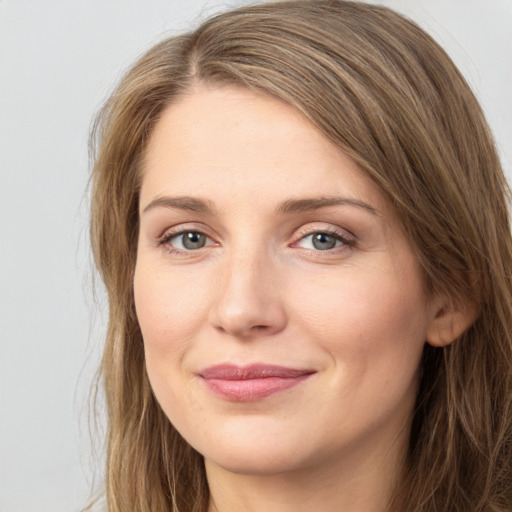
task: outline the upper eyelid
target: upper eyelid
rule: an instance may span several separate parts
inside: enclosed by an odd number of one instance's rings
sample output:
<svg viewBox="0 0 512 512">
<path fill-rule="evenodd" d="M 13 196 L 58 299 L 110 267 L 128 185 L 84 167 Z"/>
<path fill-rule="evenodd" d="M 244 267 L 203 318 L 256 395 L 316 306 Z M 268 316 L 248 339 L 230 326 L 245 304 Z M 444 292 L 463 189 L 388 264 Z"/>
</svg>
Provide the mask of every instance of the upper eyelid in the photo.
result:
<svg viewBox="0 0 512 512">
<path fill-rule="evenodd" d="M 187 232 L 197 232 L 203 234 L 208 237 L 214 239 L 210 229 L 203 225 L 198 226 L 197 223 L 192 222 L 190 223 L 180 223 L 173 226 L 167 227 L 162 231 L 160 235 L 157 235 L 156 239 L 161 240 L 167 238 L 171 238 Z"/>
<path fill-rule="evenodd" d="M 355 242 L 359 238 L 351 231 L 346 228 L 319 221 L 321 222 L 309 222 L 299 228 L 295 228 L 290 236 L 292 240 L 286 243 L 293 244 L 301 239 L 316 233 L 327 233 L 334 236 Z M 156 242 L 161 242 L 172 238 L 186 232 L 197 232 L 203 234 L 217 243 L 219 243 L 218 237 L 214 233 L 208 226 L 200 222 L 198 223 L 193 221 L 178 224 L 168 227 L 155 237 Z"/>
<path fill-rule="evenodd" d="M 314 230 L 306 233 L 297 238 L 297 241 L 299 241 L 317 234 L 325 234 L 341 240 L 350 241 L 354 240 L 353 239 L 353 238 L 346 235 L 337 231 L 329 230 L 324 230 Z"/>
<path fill-rule="evenodd" d="M 355 241 L 359 239 L 352 231 L 342 227 L 330 225 L 326 227 L 325 223 L 323 227 L 302 227 L 298 229 L 298 234 L 304 237 L 316 233 L 326 233 L 334 235 L 337 235 L 341 238 L 349 239 Z M 309 223 L 305 226 L 307 226 L 314 223 Z"/>
<path fill-rule="evenodd" d="M 334 238 L 338 241 L 341 242 L 341 246 L 354 248 L 357 244 L 357 242 L 354 238 L 346 236 L 338 232 L 325 230 L 316 230 L 305 234 L 297 238 L 290 246 L 293 247 L 297 247 L 301 242 L 314 235 L 319 233 L 326 234 Z M 327 253 L 336 249 L 339 249 L 340 245 L 336 248 L 332 248 L 324 251 L 319 251 Z"/>
<path fill-rule="evenodd" d="M 192 256 L 192 254 L 196 254 L 202 252 L 202 249 L 210 248 L 213 246 L 219 245 L 217 241 L 203 231 L 196 229 L 178 228 L 174 231 L 169 229 L 165 230 L 163 234 L 155 240 L 155 246 L 158 248 L 165 248 L 167 252 L 184 255 Z M 200 233 L 213 243 L 194 249 L 184 249 L 173 246 L 172 241 L 186 233 L 192 233 Z"/>
</svg>

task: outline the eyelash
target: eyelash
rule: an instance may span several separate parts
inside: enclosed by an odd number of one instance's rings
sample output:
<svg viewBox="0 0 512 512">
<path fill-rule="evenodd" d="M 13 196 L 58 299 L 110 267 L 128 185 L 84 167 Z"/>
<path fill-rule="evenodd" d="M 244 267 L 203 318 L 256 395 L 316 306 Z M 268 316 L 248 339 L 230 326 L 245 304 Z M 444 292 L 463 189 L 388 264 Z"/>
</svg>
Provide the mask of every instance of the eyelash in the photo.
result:
<svg viewBox="0 0 512 512">
<path fill-rule="evenodd" d="M 319 234 L 327 235 L 334 238 L 338 242 L 342 244 L 333 248 L 324 250 L 303 248 L 303 250 L 316 254 L 332 254 L 353 249 L 356 245 L 355 239 L 348 237 L 339 231 L 332 229 L 318 229 L 314 230 L 304 230 L 299 233 L 300 237 L 289 246 L 297 248 L 299 243 L 309 237 Z M 191 228 L 189 229 L 181 229 L 174 231 L 168 231 L 161 237 L 157 241 L 157 245 L 165 248 L 168 253 L 182 255 L 191 255 L 207 247 L 217 245 L 216 243 L 204 246 L 197 249 L 192 249 L 184 250 L 172 246 L 170 241 L 188 233 L 196 233 L 205 236 L 207 239 L 212 240 L 203 230 Z"/>
<path fill-rule="evenodd" d="M 356 243 L 355 239 L 349 237 L 343 233 L 334 229 L 330 229 L 305 230 L 300 232 L 300 238 L 292 244 L 292 247 L 297 246 L 302 241 L 309 237 L 319 234 L 327 235 L 334 238 L 337 242 L 341 242 L 341 245 L 333 248 L 324 250 L 316 249 L 303 249 L 315 254 L 321 253 L 330 254 L 336 254 L 343 251 L 351 250 L 355 247 Z"/>
<path fill-rule="evenodd" d="M 196 233 L 200 235 L 204 235 L 207 239 L 211 239 L 203 230 L 191 228 L 186 230 L 182 228 L 176 231 L 168 231 L 160 238 L 157 241 L 158 246 L 164 247 L 167 252 L 172 254 L 185 255 L 190 255 L 193 253 L 197 252 L 205 247 L 193 250 L 194 249 L 185 250 L 172 247 L 171 242 L 172 240 L 184 235 L 188 233 Z"/>
</svg>

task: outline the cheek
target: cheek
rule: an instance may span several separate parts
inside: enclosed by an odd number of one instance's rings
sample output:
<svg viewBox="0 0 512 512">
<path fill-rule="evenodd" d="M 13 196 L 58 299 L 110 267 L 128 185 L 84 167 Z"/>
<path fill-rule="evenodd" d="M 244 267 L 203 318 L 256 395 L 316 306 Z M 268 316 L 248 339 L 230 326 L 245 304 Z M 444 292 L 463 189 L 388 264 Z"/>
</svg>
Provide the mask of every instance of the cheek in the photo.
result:
<svg viewBox="0 0 512 512">
<path fill-rule="evenodd" d="M 198 280 L 194 280 L 194 276 L 185 276 L 186 272 L 173 273 L 167 268 L 157 268 L 144 262 L 137 265 L 134 278 L 134 297 L 137 316 L 143 337 L 146 367 L 151 386 L 158 401 L 169 418 L 173 423 L 182 425 L 188 416 L 187 411 L 180 406 L 187 388 L 187 377 L 184 371 L 184 362 L 207 318 L 207 298 L 204 286 L 198 286 Z M 188 399 L 188 408 L 194 408 L 193 403 Z"/>
<path fill-rule="evenodd" d="M 144 339 L 158 350 L 163 350 L 175 340 L 186 340 L 203 318 L 204 314 L 204 287 L 196 286 L 193 281 L 189 281 L 171 273 L 157 269 L 148 269 L 143 264 L 136 267 L 134 279 L 134 297 L 137 315 Z"/>
<path fill-rule="evenodd" d="M 425 341 L 427 325 L 427 308 L 421 284 L 413 273 L 414 278 L 408 279 L 406 271 L 398 279 L 394 272 L 358 272 L 355 268 L 352 274 L 347 273 L 338 279 L 330 275 L 311 283 L 305 283 L 302 290 L 298 289 L 291 295 L 303 298 L 295 304 L 301 311 L 296 316 L 300 318 L 304 327 L 330 355 L 336 365 L 346 367 L 346 372 L 358 378 L 387 380 L 400 372 L 409 378 L 416 373 Z"/>
<path fill-rule="evenodd" d="M 426 322 L 426 307 L 421 288 L 415 281 L 398 280 L 382 273 L 362 274 L 354 272 L 354 279 L 347 275 L 337 283 L 331 278 L 329 286 L 319 287 L 308 286 L 309 294 L 302 294 L 306 299 L 300 304 L 303 329 L 328 356 L 331 362 L 328 373 L 334 395 L 328 395 L 325 400 L 326 404 L 338 402 L 341 413 L 337 413 L 336 421 L 332 421 L 330 405 L 326 405 L 327 414 L 322 418 L 325 424 L 343 425 L 355 436 L 388 423 L 403 426 L 409 421 L 417 392 L 417 376 L 424 345 Z M 350 411 L 350 419 L 346 419 L 346 411 Z M 332 436 L 337 437 L 337 433 L 332 431 Z"/>
<path fill-rule="evenodd" d="M 143 337 L 147 372 L 156 392 L 161 386 L 168 387 L 166 383 L 158 383 L 162 379 L 167 380 L 176 377 L 176 370 L 181 370 L 183 359 L 193 344 L 198 332 L 205 324 L 207 313 L 206 287 L 197 285 L 193 276 L 183 278 L 183 272 L 177 275 L 166 269 L 149 268 L 141 264 L 136 267 L 134 279 L 134 297 L 137 316 Z"/>
</svg>

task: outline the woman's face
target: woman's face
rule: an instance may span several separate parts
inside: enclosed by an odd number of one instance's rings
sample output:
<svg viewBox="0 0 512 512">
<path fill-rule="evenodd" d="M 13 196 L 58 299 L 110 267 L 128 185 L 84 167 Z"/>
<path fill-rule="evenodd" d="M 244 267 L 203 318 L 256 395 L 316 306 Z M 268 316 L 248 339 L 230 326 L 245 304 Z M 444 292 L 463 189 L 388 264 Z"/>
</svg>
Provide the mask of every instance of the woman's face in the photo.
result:
<svg viewBox="0 0 512 512">
<path fill-rule="evenodd" d="M 295 470 L 344 461 L 372 460 L 373 454 L 406 444 L 417 387 L 417 369 L 437 309 L 426 299 L 416 259 L 382 193 L 345 154 L 340 151 L 297 111 L 278 100 L 241 89 L 200 87 L 166 109 L 153 131 L 146 154 L 140 202 L 140 233 L 134 286 L 136 309 L 144 340 L 148 375 L 156 397 L 173 425 L 194 448 L 205 456 L 207 467 L 221 467 L 235 472 L 263 474 Z"/>
</svg>

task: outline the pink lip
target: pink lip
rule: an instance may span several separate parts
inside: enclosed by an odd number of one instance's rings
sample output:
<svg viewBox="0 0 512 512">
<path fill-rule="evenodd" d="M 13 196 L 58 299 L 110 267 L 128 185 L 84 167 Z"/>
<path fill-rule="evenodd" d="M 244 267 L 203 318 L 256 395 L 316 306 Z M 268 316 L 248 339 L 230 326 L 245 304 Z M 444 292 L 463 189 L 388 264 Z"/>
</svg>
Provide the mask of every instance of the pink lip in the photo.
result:
<svg viewBox="0 0 512 512">
<path fill-rule="evenodd" d="M 255 401 L 269 396 L 275 393 L 294 387 L 316 372 L 312 370 L 303 370 L 273 365 L 257 364 L 242 367 L 228 364 L 222 364 L 203 369 L 198 375 L 203 378 L 206 385 L 213 394 L 229 401 L 244 402 Z"/>
</svg>

